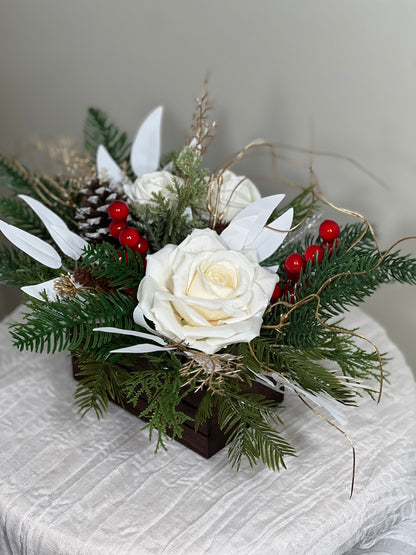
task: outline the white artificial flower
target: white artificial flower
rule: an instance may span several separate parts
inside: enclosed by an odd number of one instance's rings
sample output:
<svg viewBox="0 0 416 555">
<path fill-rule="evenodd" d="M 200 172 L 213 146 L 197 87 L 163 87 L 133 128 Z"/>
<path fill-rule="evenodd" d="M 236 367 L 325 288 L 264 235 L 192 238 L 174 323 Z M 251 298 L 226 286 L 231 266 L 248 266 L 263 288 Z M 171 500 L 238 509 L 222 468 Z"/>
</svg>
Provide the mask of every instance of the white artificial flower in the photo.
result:
<svg viewBox="0 0 416 555">
<path fill-rule="evenodd" d="M 244 176 L 238 176 L 231 171 L 227 170 L 221 174 L 221 185 L 219 186 L 218 182 L 214 184 L 212 191 L 209 195 L 209 201 L 214 208 L 217 201 L 218 189 L 219 191 L 218 214 L 224 213 L 222 220 L 225 222 L 229 222 L 246 207 L 261 198 L 260 192 L 251 180 Z"/>
<path fill-rule="evenodd" d="M 192 348 L 211 354 L 232 343 L 247 342 L 259 335 L 263 315 L 278 279 L 277 275 L 259 265 L 256 251 L 234 251 L 229 249 L 225 241 L 212 229 L 194 230 L 179 246 L 167 245 L 158 252 L 147 257 L 146 275 L 140 284 L 138 292 L 139 307 L 146 318 L 153 322 L 157 332 L 170 339 L 177 342 L 183 341 Z"/>
<path fill-rule="evenodd" d="M 184 183 L 181 178 L 173 176 L 170 172 L 163 170 L 145 174 L 137 178 L 133 184 L 129 183 L 124 185 L 124 192 L 130 200 L 133 205 L 150 203 L 154 202 L 153 193 L 162 193 L 163 197 L 172 203 L 176 201 L 176 196 L 174 192 L 170 191 L 168 187 L 173 185 L 173 178 L 180 184 Z"/>
</svg>

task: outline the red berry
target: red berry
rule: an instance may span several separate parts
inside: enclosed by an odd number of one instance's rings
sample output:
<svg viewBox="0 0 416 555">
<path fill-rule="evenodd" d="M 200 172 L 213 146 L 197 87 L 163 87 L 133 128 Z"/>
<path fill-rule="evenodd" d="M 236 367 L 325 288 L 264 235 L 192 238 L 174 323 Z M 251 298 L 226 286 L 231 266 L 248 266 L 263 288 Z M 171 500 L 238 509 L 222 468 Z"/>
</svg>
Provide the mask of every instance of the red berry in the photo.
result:
<svg viewBox="0 0 416 555">
<path fill-rule="evenodd" d="M 275 287 L 270 300 L 272 301 L 270 302 L 275 302 L 281 295 L 282 294 L 282 290 L 280 285 L 278 282 Z"/>
<path fill-rule="evenodd" d="M 122 246 L 126 246 L 132 249 L 136 247 L 141 237 L 137 230 L 131 227 L 127 227 L 121 231 L 118 238 Z"/>
<path fill-rule="evenodd" d="M 287 257 L 284 263 L 284 268 L 287 274 L 294 276 L 298 276 L 305 265 L 305 262 L 301 254 L 293 253 Z"/>
<path fill-rule="evenodd" d="M 139 235 L 139 240 L 137 244 L 134 248 L 133 250 L 138 253 L 142 255 L 146 254 L 149 248 L 149 243 L 147 239 Z"/>
<path fill-rule="evenodd" d="M 294 286 L 292 282 L 286 282 L 286 284 L 285 288 L 283 292 L 283 298 L 287 299 L 290 303 L 295 303 L 296 301 L 296 294 L 295 296 Z"/>
<path fill-rule="evenodd" d="M 121 231 L 127 227 L 127 225 L 125 221 L 112 221 L 109 225 L 109 231 L 112 236 L 113 237 L 117 239 L 118 239 Z"/>
<path fill-rule="evenodd" d="M 325 242 L 324 241 L 323 246 L 328 252 L 330 257 L 331 256 L 338 251 L 339 243 L 338 239 L 336 239 L 332 242 Z"/>
<path fill-rule="evenodd" d="M 313 264 L 317 262 L 319 263 L 323 260 L 324 256 L 324 249 L 322 246 L 318 245 L 311 245 L 305 250 L 304 257 L 305 262 L 307 262 L 311 260 Z"/>
<path fill-rule="evenodd" d="M 115 221 L 121 221 L 126 220 L 129 213 L 129 209 L 127 204 L 122 201 L 117 200 L 110 204 L 108 209 L 108 213 L 111 219 Z"/>
<path fill-rule="evenodd" d="M 127 251 L 117 252 L 119 263 L 123 262 L 123 258 L 126 265 L 126 267 L 129 263 L 129 259 Z"/>
<path fill-rule="evenodd" d="M 319 234 L 323 241 L 327 242 L 331 242 L 338 238 L 340 231 L 339 225 L 335 221 L 329 220 L 324 220 L 320 226 L 319 230 Z"/>
<path fill-rule="evenodd" d="M 135 298 L 137 298 L 137 287 L 132 287 L 128 288 L 125 288 L 124 291 L 125 293 L 134 297 Z"/>
</svg>

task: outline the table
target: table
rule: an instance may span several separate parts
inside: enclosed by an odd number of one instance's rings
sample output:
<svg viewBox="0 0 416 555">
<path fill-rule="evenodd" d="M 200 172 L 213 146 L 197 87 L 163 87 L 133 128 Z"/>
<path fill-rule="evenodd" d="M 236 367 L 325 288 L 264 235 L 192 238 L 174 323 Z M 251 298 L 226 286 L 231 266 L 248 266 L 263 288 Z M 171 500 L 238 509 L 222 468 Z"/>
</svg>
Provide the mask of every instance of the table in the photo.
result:
<svg viewBox="0 0 416 555">
<path fill-rule="evenodd" d="M 244 464 L 238 473 L 230 467 L 224 449 L 208 461 L 175 442 L 170 443 L 167 452 L 154 453 L 154 446 L 135 417 L 114 405 L 100 422 L 91 414 L 80 420 L 73 403 L 74 382 L 68 354 L 42 355 L 17 351 L 11 345 L 5 321 L 0 326 L 0 552 L 4 555 L 110 555 L 139 554 L 190 555 L 203 553 L 264 555 L 393 553 L 407 555 L 416 553 L 416 387 L 410 370 L 401 354 L 379 325 L 358 309 L 346 316 L 345 326 L 357 326 L 393 358 L 388 366 L 391 376 L 380 405 L 364 397 L 358 409 L 348 410 L 349 423 L 343 428 L 355 443 L 357 454 L 357 470 L 354 496 L 350 500 L 351 450 L 344 437 L 310 412 L 301 402 L 287 392 L 281 416 L 285 423 L 284 435 L 297 448 L 298 458 L 287 458 L 287 469 L 276 474 L 260 466 L 253 469 Z M 20 317 L 17 311 L 8 320 Z"/>
</svg>

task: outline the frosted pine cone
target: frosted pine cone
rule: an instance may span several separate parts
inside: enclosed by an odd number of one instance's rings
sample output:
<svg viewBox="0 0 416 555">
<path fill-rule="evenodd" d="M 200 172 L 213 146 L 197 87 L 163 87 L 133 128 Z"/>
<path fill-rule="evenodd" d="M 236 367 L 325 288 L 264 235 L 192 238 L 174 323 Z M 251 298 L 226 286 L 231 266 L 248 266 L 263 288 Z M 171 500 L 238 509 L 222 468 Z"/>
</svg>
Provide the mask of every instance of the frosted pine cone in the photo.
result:
<svg viewBox="0 0 416 555">
<path fill-rule="evenodd" d="M 118 198 L 117 192 L 112 189 L 108 181 L 102 181 L 94 178 L 82 192 L 85 196 L 83 201 L 76 215 L 80 235 L 92 243 L 96 243 L 104 241 L 113 242 L 108 230 L 109 220 L 108 213 L 108 208 L 111 203 Z"/>
</svg>

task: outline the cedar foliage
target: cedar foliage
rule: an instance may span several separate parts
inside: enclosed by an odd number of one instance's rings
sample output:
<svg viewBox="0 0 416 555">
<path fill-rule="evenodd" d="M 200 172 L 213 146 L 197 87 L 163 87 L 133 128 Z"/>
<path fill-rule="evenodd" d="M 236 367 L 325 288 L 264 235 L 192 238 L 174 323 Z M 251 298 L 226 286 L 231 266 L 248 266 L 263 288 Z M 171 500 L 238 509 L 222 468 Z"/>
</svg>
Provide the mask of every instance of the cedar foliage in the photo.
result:
<svg viewBox="0 0 416 555">
<path fill-rule="evenodd" d="M 133 208 L 138 225 L 143 233 L 148 239 L 153 251 L 159 250 L 168 243 L 178 244 L 190 234 L 193 229 L 206 227 L 197 210 L 203 206 L 207 191 L 206 179 L 208 172 L 205 168 L 201 168 L 202 157 L 190 147 L 185 147 L 182 151 L 173 155 L 173 163 L 176 174 L 173 178 L 172 185 L 167 188 L 175 197 L 174 202 L 166 198 L 160 193 L 153 193 L 153 202 L 134 206 Z M 176 178 L 182 178 L 183 184 Z"/>
</svg>

